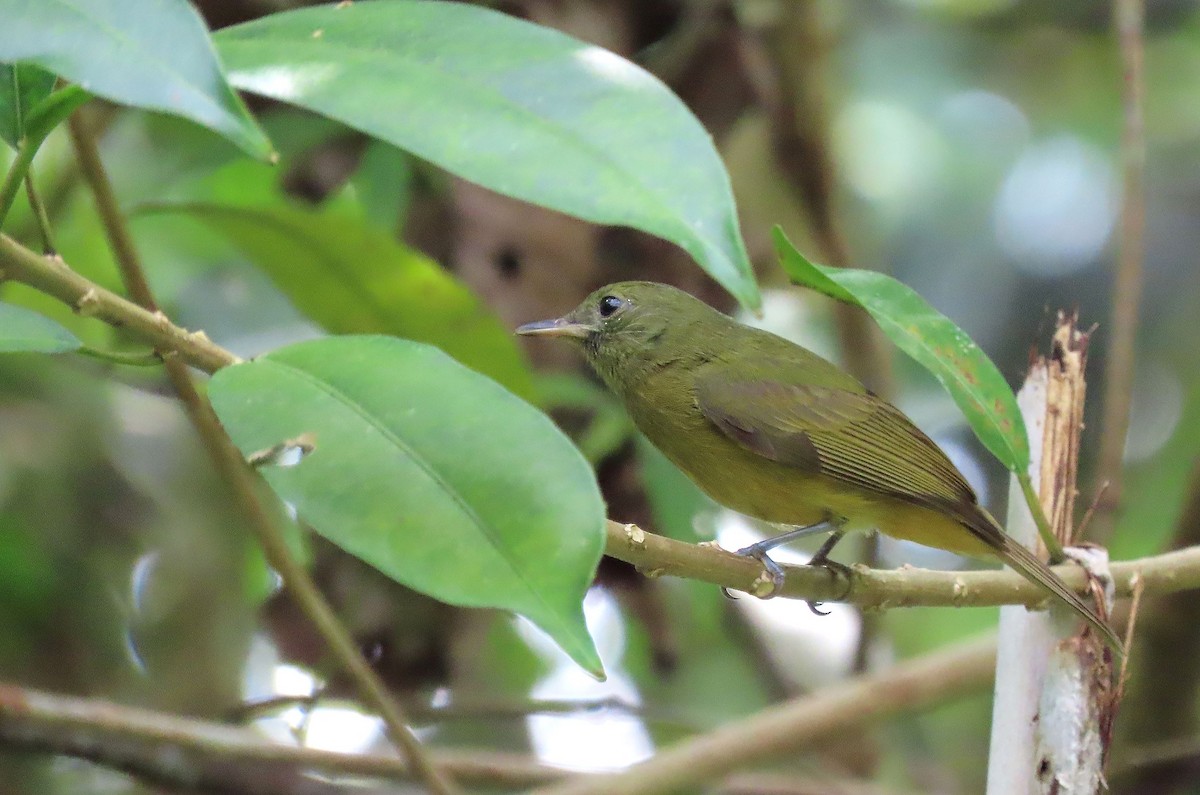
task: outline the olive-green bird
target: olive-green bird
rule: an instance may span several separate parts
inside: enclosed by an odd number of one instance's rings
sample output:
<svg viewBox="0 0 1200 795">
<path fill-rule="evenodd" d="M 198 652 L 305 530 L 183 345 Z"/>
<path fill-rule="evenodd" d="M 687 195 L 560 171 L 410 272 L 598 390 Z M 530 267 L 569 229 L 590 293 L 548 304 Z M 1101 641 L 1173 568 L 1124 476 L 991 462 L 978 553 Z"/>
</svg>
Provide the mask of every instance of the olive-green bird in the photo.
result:
<svg viewBox="0 0 1200 795">
<path fill-rule="evenodd" d="M 994 556 L 1065 602 L 1119 650 L 1120 644 L 1112 630 L 1046 565 L 1005 533 L 942 450 L 895 407 L 871 393 L 852 376 L 815 354 L 776 335 L 740 324 L 677 288 L 649 282 L 622 282 L 599 289 L 563 318 L 521 325 L 519 335 L 562 336 L 580 343 L 591 366 L 624 403 L 633 421 L 651 442 L 717 502 L 752 517 L 797 528 L 739 551 L 761 560 L 779 589 L 784 573 L 767 555 L 771 548 L 806 534 L 834 531 L 813 562 L 820 564 L 844 531 L 875 528 L 893 537 L 972 556 Z"/>
</svg>

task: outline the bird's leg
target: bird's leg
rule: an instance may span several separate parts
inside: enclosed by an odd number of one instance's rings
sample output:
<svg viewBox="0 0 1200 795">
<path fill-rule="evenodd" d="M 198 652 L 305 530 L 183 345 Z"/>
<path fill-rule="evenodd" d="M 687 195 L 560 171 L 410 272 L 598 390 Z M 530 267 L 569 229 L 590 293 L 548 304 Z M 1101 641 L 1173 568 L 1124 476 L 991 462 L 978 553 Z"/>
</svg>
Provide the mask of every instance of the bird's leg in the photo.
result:
<svg viewBox="0 0 1200 795">
<path fill-rule="evenodd" d="M 845 534 L 840 523 L 830 522 L 835 528 L 816 553 L 809 561 L 809 565 L 823 567 L 830 571 L 836 579 L 839 574 L 845 577 L 848 583 L 847 592 L 851 581 L 849 568 L 843 564 L 829 559 L 828 555 Z M 829 611 L 822 610 L 820 606 L 822 602 L 808 602 L 809 610 L 818 615 L 828 615 Z"/>
<path fill-rule="evenodd" d="M 813 559 L 813 565 L 830 566 L 826 556 L 843 533 L 840 529 L 841 522 L 827 519 L 812 525 L 794 528 L 738 550 L 736 554 L 752 557 L 761 562 L 766 573 L 770 575 L 772 582 L 772 590 L 759 598 L 767 599 L 772 598 L 782 589 L 784 581 L 784 571 L 768 554 L 770 550 L 800 538 L 833 530 L 837 531 L 824 544 Z M 728 597 L 728 591 L 723 589 Z"/>
</svg>

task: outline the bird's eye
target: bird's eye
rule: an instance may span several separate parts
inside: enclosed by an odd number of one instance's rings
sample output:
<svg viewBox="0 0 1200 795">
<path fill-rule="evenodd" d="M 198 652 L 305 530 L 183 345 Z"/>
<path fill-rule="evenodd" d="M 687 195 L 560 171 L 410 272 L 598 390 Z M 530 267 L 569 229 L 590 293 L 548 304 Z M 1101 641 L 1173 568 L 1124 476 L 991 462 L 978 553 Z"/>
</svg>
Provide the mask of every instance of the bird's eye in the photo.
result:
<svg viewBox="0 0 1200 795">
<path fill-rule="evenodd" d="M 602 317 L 609 317 L 624 305 L 625 301 L 613 295 L 606 295 L 600 299 L 599 306 L 599 312 Z"/>
</svg>

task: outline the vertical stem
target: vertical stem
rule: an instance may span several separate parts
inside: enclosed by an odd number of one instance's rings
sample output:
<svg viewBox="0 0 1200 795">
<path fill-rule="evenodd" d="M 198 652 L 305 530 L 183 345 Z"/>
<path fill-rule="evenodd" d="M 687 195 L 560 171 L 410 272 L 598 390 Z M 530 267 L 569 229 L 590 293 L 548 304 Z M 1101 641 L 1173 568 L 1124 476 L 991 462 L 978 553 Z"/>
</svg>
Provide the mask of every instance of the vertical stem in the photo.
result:
<svg viewBox="0 0 1200 795">
<path fill-rule="evenodd" d="M 795 0 L 784 5 L 772 45 L 777 84 L 772 110 L 775 153 L 787 176 L 786 181 L 806 211 L 822 259 L 829 265 L 842 268 L 853 265 L 844 230 L 836 209 L 836 185 L 826 93 L 829 48 L 821 31 L 821 4 L 808 0 Z M 894 393 L 892 359 L 881 332 L 862 309 L 838 302 L 835 307 L 835 321 L 844 362 L 851 373 L 878 394 L 890 398 Z"/>
<path fill-rule="evenodd" d="M 1142 288 L 1143 244 L 1145 218 L 1144 177 L 1146 154 L 1143 111 L 1144 79 L 1144 49 L 1143 40 L 1144 0 L 1114 0 L 1114 15 L 1122 66 L 1122 92 L 1123 124 L 1121 150 L 1123 184 L 1118 261 L 1113 287 L 1108 341 L 1097 487 L 1107 482 L 1107 487 L 1099 497 L 1091 536 L 1103 544 L 1111 534 L 1121 498 L 1122 462 L 1126 438 L 1135 365 L 1135 342 Z"/>
<path fill-rule="evenodd" d="M 1031 767 L 1035 746 L 1035 718 L 1045 663 L 1052 640 L 1044 615 L 1035 616 L 1021 606 L 1001 607 L 986 790 L 987 795 L 1026 795 L 1034 791 L 1035 781 Z M 1022 480 L 1040 479 L 1044 417 L 1046 413 L 1047 372 L 1043 361 L 1038 361 L 1031 369 L 1016 398 L 1030 436 L 1031 461 L 1026 478 L 1010 478 L 1009 510 L 1005 527 L 1016 543 L 1036 548 L 1039 533 L 1028 502 L 1022 498 Z"/>
<path fill-rule="evenodd" d="M 176 357 L 165 356 L 166 371 L 217 470 L 233 492 L 270 563 L 357 686 L 364 701 L 378 711 L 394 741 L 398 743 L 425 784 L 437 795 L 455 795 L 459 790 L 435 765 L 407 724 L 406 716 L 360 653 L 353 640 L 302 565 L 294 558 L 279 528 L 262 504 L 253 473 L 219 422 L 210 402 L 197 390 L 186 364 Z M 158 309 L 140 261 L 140 257 L 103 166 L 96 142 L 76 113 L 68 123 L 81 171 L 93 192 L 95 201 L 127 290 L 136 302 L 153 311 Z"/>
<path fill-rule="evenodd" d="M 74 113 L 68 121 L 69 132 L 81 172 L 93 194 L 96 208 L 99 214 L 123 281 L 131 299 L 148 310 L 155 311 L 159 309 L 146 279 L 138 251 L 133 241 L 109 179 L 102 163 L 94 137 L 86 127 L 80 113 Z"/>
<path fill-rule="evenodd" d="M 40 140 L 32 140 L 28 135 L 20 140 L 16 155 L 0 186 L 0 228 L 3 228 L 4 222 L 10 210 L 24 178 L 32 163 L 35 154 L 41 142 Z"/>
<path fill-rule="evenodd" d="M 25 179 L 26 192 L 35 222 L 39 230 L 43 245 L 43 254 L 52 255 L 57 252 L 53 241 L 53 234 L 47 211 L 35 186 L 32 164 L 28 169 Z"/>
<path fill-rule="evenodd" d="M 1084 658 L 1063 651 L 1053 610 L 1033 612 L 1014 606 L 1002 608 L 987 787 L 988 795 L 1004 795 L 1052 791 L 1062 759 L 1053 751 L 1043 751 L 1038 735 L 1040 708 L 1045 691 L 1057 698 L 1055 710 L 1076 715 L 1090 714 L 1097 701 L 1088 696 L 1060 690 L 1062 679 L 1054 677 Z M 1076 316 L 1060 313 L 1050 356 L 1037 358 L 1017 399 L 1030 436 L 1031 461 L 1027 479 L 1013 478 L 1007 527 L 1015 541 L 1034 548 L 1038 542 L 1038 527 L 1028 507 L 1039 501 L 1053 532 L 1051 540 L 1059 546 L 1070 542 L 1073 531 L 1073 509 L 1086 384 L 1084 375 L 1089 337 L 1076 328 Z M 1081 730 L 1077 739 L 1081 759 L 1085 751 L 1098 754 L 1099 746 Z M 1034 482 L 1038 483 L 1037 499 L 1027 502 L 1017 497 L 1017 489 L 1031 489 Z M 1100 678 L 1111 672 L 1098 664 L 1085 671 Z M 1072 613 L 1069 627 L 1079 624 Z"/>
</svg>

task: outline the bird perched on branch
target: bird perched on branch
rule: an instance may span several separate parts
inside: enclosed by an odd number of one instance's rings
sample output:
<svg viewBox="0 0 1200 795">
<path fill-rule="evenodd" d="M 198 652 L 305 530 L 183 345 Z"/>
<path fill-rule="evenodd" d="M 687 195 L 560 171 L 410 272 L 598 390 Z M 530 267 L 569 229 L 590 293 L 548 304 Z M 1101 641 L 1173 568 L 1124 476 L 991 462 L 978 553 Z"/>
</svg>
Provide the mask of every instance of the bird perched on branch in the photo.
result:
<svg viewBox="0 0 1200 795">
<path fill-rule="evenodd" d="M 516 330 L 521 335 L 562 337 L 580 344 L 591 367 L 624 403 L 634 423 L 657 448 L 717 502 L 741 513 L 793 529 L 738 551 L 761 560 L 778 592 L 784 572 L 769 556 L 770 549 L 801 536 L 822 532 L 832 533 L 812 563 L 821 565 L 844 531 L 876 528 L 890 536 L 970 556 L 996 557 L 1073 608 L 1117 650 L 1121 646 L 1111 628 L 1044 563 L 1010 537 L 979 503 L 971 487 L 943 451 L 894 406 L 873 394 L 848 373 L 806 349 L 765 331 L 744 326 L 677 288 L 651 282 L 622 282 L 598 289 L 565 317 L 527 324 Z"/>
</svg>

